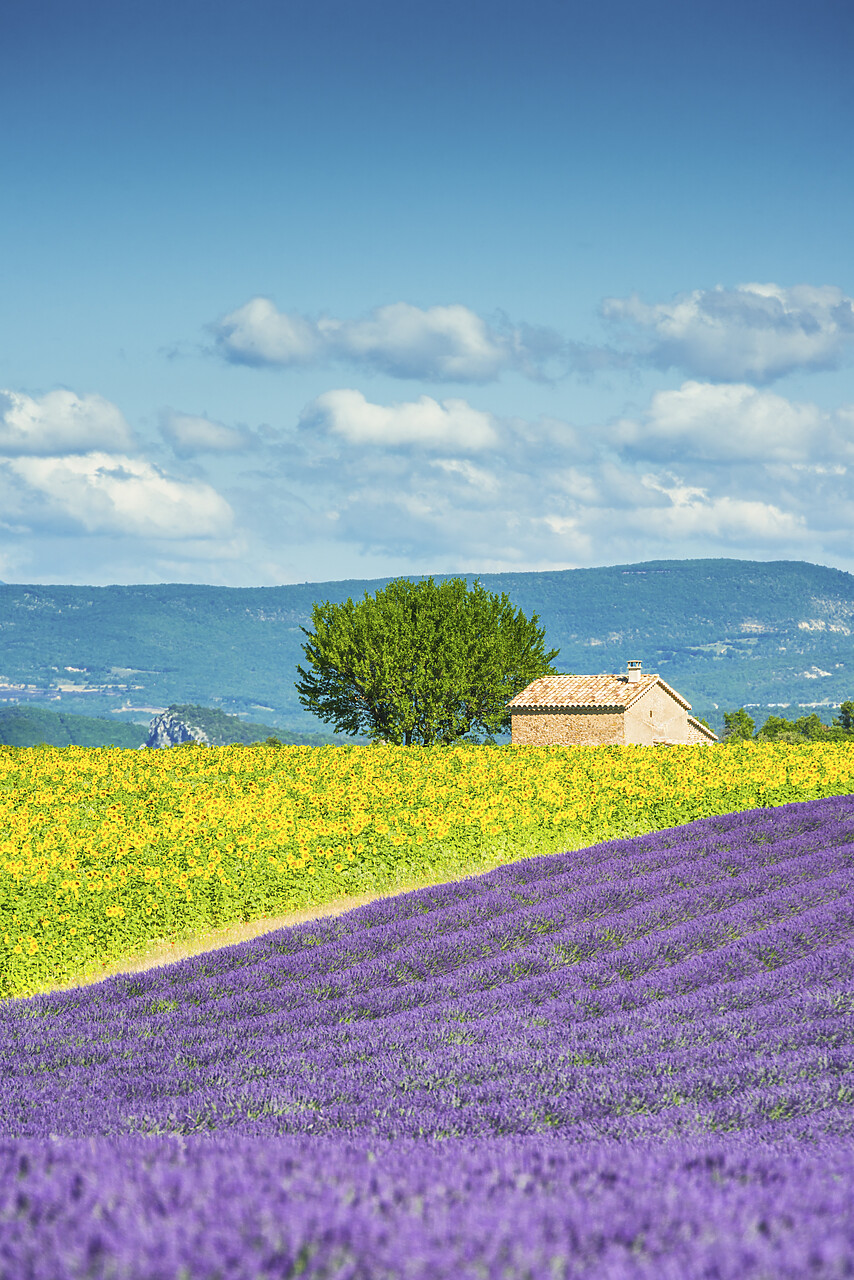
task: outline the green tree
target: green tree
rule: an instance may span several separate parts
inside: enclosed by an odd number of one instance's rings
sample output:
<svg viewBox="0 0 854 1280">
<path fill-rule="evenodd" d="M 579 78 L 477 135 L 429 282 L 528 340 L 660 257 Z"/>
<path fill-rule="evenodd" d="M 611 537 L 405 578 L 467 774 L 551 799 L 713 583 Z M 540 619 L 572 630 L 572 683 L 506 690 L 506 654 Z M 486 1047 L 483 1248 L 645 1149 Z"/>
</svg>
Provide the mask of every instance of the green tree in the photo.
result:
<svg viewBox="0 0 854 1280">
<path fill-rule="evenodd" d="M 823 723 L 817 714 L 814 712 L 809 715 L 800 717 L 794 721 L 794 728 L 796 732 L 809 741 L 822 741 L 827 735 L 828 727 Z"/>
<path fill-rule="evenodd" d="M 784 717 L 770 714 L 756 736 L 764 741 L 789 741 L 795 728 L 793 723 Z"/>
<path fill-rule="evenodd" d="M 432 577 L 416 582 L 401 577 L 359 602 L 314 604 L 311 630 L 301 628 L 309 640 L 302 646 L 310 668 L 296 667 L 301 678 L 296 684 L 301 704 L 340 732 L 403 745 L 451 743 L 480 730 L 490 735 L 510 727 L 506 703 L 535 678 L 556 673 L 551 665 L 559 650 L 544 650 L 544 632 L 535 613 L 529 621 L 505 596 L 488 592 L 477 580 L 470 590 L 462 577 L 436 583 Z"/>
<path fill-rule="evenodd" d="M 731 712 L 725 712 L 723 717 L 725 729 L 724 740 L 729 742 L 747 740 L 752 739 L 755 728 L 755 722 L 745 709 L 741 709 Z"/>
<path fill-rule="evenodd" d="M 796 744 L 811 741 L 822 741 L 828 737 L 828 728 L 815 712 L 807 716 L 802 716 L 793 721 L 781 716 L 769 716 L 757 735 L 758 740 L 784 742 Z"/>
<path fill-rule="evenodd" d="M 833 724 L 841 728 L 848 733 L 854 732 L 854 701 L 848 700 L 841 703 L 839 717 L 834 718 Z"/>
</svg>

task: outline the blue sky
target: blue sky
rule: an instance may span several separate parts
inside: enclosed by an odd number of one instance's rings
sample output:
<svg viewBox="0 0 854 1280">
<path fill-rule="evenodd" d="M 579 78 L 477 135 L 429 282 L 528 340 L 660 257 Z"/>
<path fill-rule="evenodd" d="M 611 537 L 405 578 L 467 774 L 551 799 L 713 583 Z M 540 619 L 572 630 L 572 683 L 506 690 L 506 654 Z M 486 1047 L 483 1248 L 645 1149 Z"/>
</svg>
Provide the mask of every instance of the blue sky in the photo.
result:
<svg viewBox="0 0 854 1280">
<path fill-rule="evenodd" d="M 854 464 L 854 274 L 851 249 L 854 10 L 833 0 L 627 2 L 334 0 L 199 0 L 29 0 L 6 10 L 0 53 L 3 193 L 0 222 L 0 578 L 14 582 L 202 582 L 243 586 L 412 573 L 557 568 L 695 556 L 804 559 L 854 570 L 851 469 Z"/>
</svg>

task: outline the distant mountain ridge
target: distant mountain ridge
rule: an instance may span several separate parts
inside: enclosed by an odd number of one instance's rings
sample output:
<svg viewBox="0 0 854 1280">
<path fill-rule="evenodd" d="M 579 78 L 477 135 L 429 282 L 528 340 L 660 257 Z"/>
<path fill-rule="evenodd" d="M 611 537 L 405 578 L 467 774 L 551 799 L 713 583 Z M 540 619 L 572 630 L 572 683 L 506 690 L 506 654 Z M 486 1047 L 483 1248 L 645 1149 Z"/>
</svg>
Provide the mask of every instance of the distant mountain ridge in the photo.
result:
<svg viewBox="0 0 854 1280">
<path fill-rule="evenodd" d="M 191 739 L 215 746 L 238 743 L 249 744 L 277 737 L 283 745 L 327 745 L 337 740 L 324 733 L 290 734 L 266 725 L 249 723 L 236 716 L 229 716 L 220 710 L 199 706 L 174 706 L 152 719 L 147 729 L 139 725 L 118 719 L 47 710 L 39 706 L 25 705 L 0 708 L 0 746 L 31 747 L 39 745 L 97 747 L 112 746 L 136 749 L 144 745 L 156 747 L 170 746 Z M 188 728 L 189 732 L 180 732 L 180 726 Z"/>
<path fill-rule="evenodd" d="M 841 702 L 854 696 L 854 574 L 796 561 L 763 562 L 710 559 L 659 561 L 592 569 L 478 575 L 487 589 L 504 593 L 527 614 L 538 613 L 550 647 L 559 647 L 558 670 L 577 673 L 620 671 L 628 659 L 641 659 L 646 671 L 658 671 L 719 733 L 723 711 L 747 704 L 758 723 L 768 714 L 814 708 L 827 719 Z M 388 578 L 260 588 L 230 588 L 172 584 L 107 587 L 0 585 L 0 705 L 17 702 L 144 723 L 171 704 L 213 704 L 244 719 L 301 734 L 329 730 L 301 708 L 293 683 L 314 601 L 356 599 L 387 584 Z"/>
</svg>

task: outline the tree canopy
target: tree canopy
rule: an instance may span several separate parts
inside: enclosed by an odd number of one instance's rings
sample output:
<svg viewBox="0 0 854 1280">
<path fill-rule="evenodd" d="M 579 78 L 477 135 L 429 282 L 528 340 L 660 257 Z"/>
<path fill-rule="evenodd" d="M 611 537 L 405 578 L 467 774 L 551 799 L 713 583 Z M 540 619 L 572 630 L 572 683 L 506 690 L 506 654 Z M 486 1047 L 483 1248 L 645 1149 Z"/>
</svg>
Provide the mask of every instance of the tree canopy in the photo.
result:
<svg viewBox="0 0 854 1280">
<path fill-rule="evenodd" d="M 724 718 L 725 732 L 724 737 L 726 741 L 733 741 L 746 740 L 752 738 L 755 728 L 755 722 L 744 708 L 731 712 L 724 712 Z"/>
<path fill-rule="evenodd" d="M 360 602 L 315 603 L 312 613 L 312 630 L 303 627 L 308 668 L 296 667 L 301 678 L 296 684 L 301 704 L 338 731 L 397 744 L 447 744 L 480 732 L 491 735 L 510 727 L 506 703 L 535 678 L 556 673 L 551 665 L 559 650 L 544 651 L 544 632 L 535 613 L 529 620 L 505 596 L 490 593 L 476 580 L 471 590 L 463 577 L 436 582 L 430 577 L 415 582 L 401 577 Z"/>
<path fill-rule="evenodd" d="M 760 729 L 755 732 L 755 722 L 745 709 L 724 713 L 725 742 L 752 740 L 763 742 L 786 742 L 796 744 L 808 742 L 837 741 L 850 741 L 854 736 L 854 702 L 848 700 L 841 703 L 839 716 L 834 718 L 831 725 L 826 725 L 815 712 L 790 720 L 782 716 L 770 715 Z"/>
<path fill-rule="evenodd" d="M 839 717 L 834 718 L 833 725 L 843 730 L 847 733 L 854 732 L 854 701 L 850 700 L 846 700 L 841 703 Z"/>
</svg>

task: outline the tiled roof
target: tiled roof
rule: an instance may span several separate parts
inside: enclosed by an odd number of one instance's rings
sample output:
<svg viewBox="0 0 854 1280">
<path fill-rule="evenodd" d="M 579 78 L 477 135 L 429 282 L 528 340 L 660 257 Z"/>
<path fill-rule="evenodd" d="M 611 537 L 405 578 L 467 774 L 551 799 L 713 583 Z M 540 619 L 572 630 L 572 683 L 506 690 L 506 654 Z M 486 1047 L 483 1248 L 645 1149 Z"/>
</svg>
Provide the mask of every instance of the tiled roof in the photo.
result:
<svg viewBox="0 0 854 1280">
<path fill-rule="evenodd" d="M 625 674 L 577 675 L 560 675 L 543 677 L 531 683 L 507 704 L 510 709 L 609 707 L 618 710 L 626 709 L 655 684 L 661 685 L 682 707 L 690 710 L 690 704 L 656 674 L 650 672 L 631 684 Z"/>
</svg>

